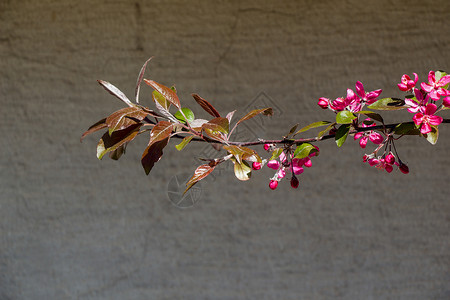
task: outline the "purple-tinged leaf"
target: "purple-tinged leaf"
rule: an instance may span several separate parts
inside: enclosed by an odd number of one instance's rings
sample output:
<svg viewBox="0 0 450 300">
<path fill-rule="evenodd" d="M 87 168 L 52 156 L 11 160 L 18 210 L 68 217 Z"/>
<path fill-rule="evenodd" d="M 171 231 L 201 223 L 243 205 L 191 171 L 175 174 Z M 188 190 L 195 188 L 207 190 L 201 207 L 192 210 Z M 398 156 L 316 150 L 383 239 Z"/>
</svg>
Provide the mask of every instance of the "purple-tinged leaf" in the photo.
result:
<svg viewBox="0 0 450 300">
<path fill-rule="evenodd" d="M 145 71 L 146 67 L 148 63 L 153 57 L 150 57 L 143 65 L 140 71 L 138 76 L 136 85 L 135 94 L 136 103 L 139 103 L 139 99 L 140 87 Z"/>
<path fill-rule="evenodd" d="M 133 140 L 137 135 L 142 124 L 134 124 L 122 130 L 118 130 L 109 135 L 108 131 L 103 135 L 99 142 L 97 146 L 97 155 L 98 159 L 102 159 L 105 154 L 109 152 L 113 151 L 117 149 L 124 144 L 129 142 Z"/>
<path fill-rule="evenodd" d="M 146 175 L 148 175 L 156 162 L 158 162 L 161 158 L 163 154 L 163 150 L 166 145 L 168 144 L 169 138 L 170 137 L 168 137 L 164 139 L 153 143 L 150 143 L 144 151 L 141 159 L 141 163 L 145 171 Z"/>
<path fill-rule="evenodd" d="M 214 131 L 208 128 L 202 130 L 207 134 L 207 135 L 213 139 L 217 140 L 223 143 L 227 143 L 228 141 L 226 135 L 218 131 Z"/>
<path fill-rule="evenodd" d="M 154 89 L 164 96 L 165 98 L 179 109 L 181 108 L 180 103 L 180 101 L 175 91 L 170 88 L 151 80 L 144 79 L 145 82 Z"/>
<path fill-rule="evenodd" d="M 114 160 L 118 160 L 124 153 L 125 155 L 126 149 L 126 145 L 127 147 L 128 143 L 125 143 L 119 147 L 113 151 L 112 150 L 109 154 L 109 157 Z"/>
<path fill-rule="evenodd" d="M 207 112 L 211 115 L 215 117 L 220 117 L 220 115 L 216 109 L 207 101 L 196 94 L 192 94 L 193 97 L 198 104 Z"/>
<path fill-rule="evenodd" d="M 243 160 L 245 160 L 255 162 L 260 162 L 262 161 L 260 157 L 257 152 L 249 148 L 241 146 L 229 145 L 225 145 L 227 146 L 223 146 L 223 148 L 233 155 L 239 164 L 241 164 Z"/>
<path fill-rule="evenodd" d="M 135 105 L 125 96 L 125 94 L 116 87 L 110 83 L 106 81 L 101 80 L 97 80 L 99 84 L 103 86 L 103 88 L 109 92 L 112 95 L 116 97 L 120 100 L 124 102 L 126 104 L 131 107 Z"/>
<path fill-rule="evenodd" d="M 165 108 L 158 103 L 160 102 L 155 102 L 156 108 L 158 109 L 162 116 L 170 120 L 175 123 L 179 123 L 179 121 Z"/>
<path fill-rule="evenodd" d="M 384 121 L 381 115 L 377 113 L 370 111 L 360 111 L 355 113 L 359 114 L 363 114 L 371 119 L 382 123 L 383 125 L 384 123 Z"/>
<path fill-rule="evenodd" d="M 237 110 L 230 112 L 226 115 L 227 120 L 228 118 L 229 123 L 231 123 L 231 120 L 233 116 L 236 111 Z"/>
<path fill-rule="evenodd" d="M 165 121 L 160 121 L 153 127 L 150 133 L 150 139 L 149 144 L 151 144 L 165 139 L 169 137 L 173 130 L 173 125 L 171 122 Z"/>
<path fill-rule="evenodd" d="M 106 118 L 100 120 L 91 126 L 90 126 L 88 130 L 83 133 L 80 139 L 80 142 L 88 135 L 92 133 L 100 130 L 107 127 L 106 120 Z"/>
<path fill-rule="evenodd" d="M 187 187 L 183 194 L 183 195 L 199 181 L 203 179 L 207 176 L 214 170 L 215 166 L 211 166 L 210 164 L 203 164 L 205 165 L 201 165 L 195 170 L 194 174 L 186 184 Z"/>
<path fill-rule="evenodd" d="M 194 119 L 190 124 L 191 128 L 197 131 L 201 131 L 203 124 L 207 123 L 208 121 L 209 120 L 199 119 Z"/>
<path fill-rule="evenodd" d="M 206 123 L 205 122 L 202 126 L 203 129 L 208 129 L 214 131 L 218 131 L 223 133 L 226 134 L 229 132 L 229 122 L 227 118 L 219 117 L 211 120 Z"/>
<path fill-rule="evenodd" d="M 127 107 L 119 110 L 113 113 L 106 118 L 106 123 L 109 129 L 110 136 L 114 131 L 121 130 L 127 127 L 137 123 L 137 121 L 141 121 L 149 114 L 137 106 L 133 106 L 131 107 Z"/>
<path fill-rule="evenodd" d="M 271 108 L 264 108 L 262 109 L 257 109 L 253 110 L 248 113 L 238 121 L 236 125 L 237 125 L 242 122 L 250 119 L 256 116 L 257 115 L 262 114 L 268 116 L 272 116 L 273 114 L 273 109 Z"/>
</svg>

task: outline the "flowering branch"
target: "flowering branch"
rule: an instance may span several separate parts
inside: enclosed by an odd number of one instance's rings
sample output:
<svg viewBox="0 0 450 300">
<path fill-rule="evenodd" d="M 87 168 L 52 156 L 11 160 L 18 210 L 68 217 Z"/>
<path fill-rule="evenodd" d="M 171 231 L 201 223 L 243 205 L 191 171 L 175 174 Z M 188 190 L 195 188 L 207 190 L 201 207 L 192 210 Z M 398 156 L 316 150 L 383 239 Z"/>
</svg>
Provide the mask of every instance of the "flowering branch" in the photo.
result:
<svg viewBox="0 0 450 300">
<path fill-rule="evenodd" d="M 438 141 L 438 126 L 442 123 L 450 123 L 450 119 L 444 119 L 436 113 L 450 108 L 450 76 L 442 71 L 429 71 L 428 82 L 422 82 L 417 88 L 418 76 L 414 72 L 414 80 L 405 74 L 398 85 L 399 89 L 408 94 L 403 98 L 379 98 L 382 89 L 366 92 L 362 83 L 358 81 L 355 85 L 356 92 L 347 88 L 347 95 L 333 100 L 323 97 L 318 100 L 319 107 L 333 111 L 335 115 L 334 121 L 318 121 L 299 129 L 297 123 L 280 139 L 259 139 L 245 142 L 231 140 L 232 135 L 240 124 L 258 115 L 272 116 L 272 108 L 255 109 L 249 112 L 230 127 L 233 119 L 234 111 L 229 113 L 224 117 L 206 100 L 195 94 L 192 98 L 213 118 L 209 120 L 195 118 L 194 112 L 186 107 L 182 107 L 175 88 L 170 88 L 151 80 L 143 79 L 146 67 L 149 59 L 143 66 L 138 76 L 134 104 L 120 90 L 110 83 L 102 80 L 98 81 L 108 92 L 124 102 L 128 106 L 115 112 L 91 126 L 82 136 L 107 128 L 97 146 L 97 156 L 100 160 L 105 154 L 109 153 L 110 158 L 118 160 L 125 152 L 126 146 L 138 135 L 150 132 L 149 142 L 141 158 L 141 162 L 147 175 L 163 155 L 163 151 L 171 138 L 182 139 L 175 147 L 180 151 L 191 142 L 205 142 L 211 144 L 217 150 L 225 150 L 227 154 L 212 158 L 204 158 L 205 163 L 196 169 L 193 176 L 187 183 L 186 193 L 191 187 L 211 173 L 220 164 L 230 160 L 233 164 L 236 177 L 244 181 L 250 179 L 252 170 L 258 170 L 265 166 L 275 170 L 274 176 L 270 179 L 269 188 L 276 189 L 280 180 L 290 173 L 290 183 L 293 188 L 299 187 L 298 176 L 307 168 L 312 166 L 311 158 L 319 155 L 319 148 L 312 144 L 325 140 L 334 139 L 338 147 L 342 146 L 349 135 L 358 140 L 361 148 L 366 148 L 369 141 L 375 145 L 375 150 L 363 156 L 363 162 L 391 173 L 395 165 L 402 173 L 409 174 L 409 168 L 400 158 L 395 145 L 395 141 L 405 136 L 417 136 L 426 138 L 433 145 Z M 381 115 L 372 110 L 386 111 L 404 109 L 413 114 L 412 121 L 385 124 Z M 153 88 L 152 99 L 158 111 L 152 110 L 139 104 L 139 94 L 142 81 Z M 326 127 L 312 138 L 301 138 L 295 137 L 305 132 L 320 127 Z M 247 147 L 263 145 L 269 156 L 263 160 L 257 151 Z M 175 106 L 176 113 L 169 111 Z"/>
</svg>

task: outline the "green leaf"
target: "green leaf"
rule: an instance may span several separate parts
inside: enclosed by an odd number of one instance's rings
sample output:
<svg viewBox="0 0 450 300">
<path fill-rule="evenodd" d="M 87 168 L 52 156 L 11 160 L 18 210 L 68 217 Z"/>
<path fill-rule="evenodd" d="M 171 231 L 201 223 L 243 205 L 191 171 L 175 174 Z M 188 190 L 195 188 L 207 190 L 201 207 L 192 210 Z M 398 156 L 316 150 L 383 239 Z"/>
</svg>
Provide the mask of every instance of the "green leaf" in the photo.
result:
<svg viewBox="0 0 450 300">
<path fill-rule="evenodd" d="M 194 174 L 186 184 L 187 187 L 183 194 L 183 195 L 199 181 L 203 179 L 207 176 L 214 170 L 215 166 L 210 166 L 209 164 L 205 164 L 200 166 L 195 170 Z"/>
<path fill-rule="evenodd" d="M 394 133 L 398 135 L 420 135 L 420 130 L 416 127 L 414 123 L 399 123 L 394 129 Z"/>
<path fill-rule="evenodd" d="M 207 112 L 211 115 L 215 117 L 220 117 L 220 115 L 218 111 L 207 101 L 198 95 L 196 94 L 192 94 L 193 97 L 198 104 Z"/>
<path fill-rule="evenodd" d="M 144 79 L 145 82 L 150 86 L 161 94 L 167 100 L 177 107 L 179 109 L 181 108 L 180 103 L 180 101 L 175 91 L 172 89 L 168 87 L 151 80 Z"/>
<path fill-rule="evenodd" d="M 186 122 L 185 117 L 187 118 L 188 123 L 190 123 L 194 121 L 195 117 L 193 111 L 188 108 L 182 108 L 181 111 L 177 111 L 174 115 L 178 120 L 185 123 Z M 183 114 L 181 112 L 182 110 Z"/>
<path fill-rule="evenodd" d="M 357 118 L 352 112 L 345 110 L 337 113 L 336 118 L 336 123 L 341 124 L 351 124 L 353 120 Z"/>
<path fill-rule="evenodd" d="M 404 100 L 397 98 L 383 98 L 378 100 L 372 104 L 368 106 L 368 108 L 378 110 L 397 110 L 406 108 Z"/>
<path fill-rule="evenodd" d="M 318 136 L 316 137 L 319 138 L 320 138 L 328 132 L 329 132 L 329 131 L 332 127 L 336 125 L 336 123 L 332 123 L 328 125 L 323 131 L 319 132 Z"/>
<path fill-rule="evenodd" d="M 241 146 L 230 145 L 226 145 L 222 147 L 234 156 L 238 163 L 242 163 L 243 159 L 244 160 L 255 162 L 260 162 L 262 161 L 260 157 L 257 152 L 249 148 Z"/>
<path fill-rule="evenodd" d="M 441 70 L 439 70 L 435 72 L 435 78 L 436 82 L 440 80 L 443 77 L 447 75 L 447 73 Z M 448 89 L 448 88 L 450 84 L 448 84 L 444 86 L 443 89 Z"/>
<path fill-rule="evenodd" d="M 239 180 L 244 181 L 249 180 L 251 177 L 251 173 L 252 169 L 249 164 L 245 161 L 242 161 L 242 163 L 237 162 L 236 159 L 232 158 L 231 159 L 234 164 L 234 169 L 235 175 Z"/>
<path fill-rule="evenodd" d="M 156 103 L 157 103 L 163 107 L 164 109 L 168 110 L 170 106 L 170 102 L 166 100 L 166 99 L 162 94 L 155 90 L 152 93 L 152 100 Z"/>
<path fill-rule="evenodd" d="M 110 136 L 114 131 L 121 130 L 129 126 L 133 125 L 137 123 L 137 121 L 141 121 L 149 114 L 137 106 L 133 106 L 131 107 L 127 107 L 119 110 L 113 113 L 106 118 L 106 123 L 109 129 Z"/>
<path fill-rule="evenodd" d="M 229 122 L 227 118 L 219 117 L 211 120 L 206 123 L 205 122 L 202 126 L 203 129 L 209 129 L 213 131 L 217 131 L 221 132 L 225 134 L 228 134 L 229 130 Z"/>
<path fill-rule="evenodd" d="M 330 124 L 332 122 L 324 121 L 319 121 L 308 125 L 302 128 L 295 133 L 294 136 L 300 133 L 307 131 L 307 130 L 323 126 Z"/>
<path fill-rule="evenodd" d="M 134 124 L 122 130 L 118 130 L 114 132 L 110 135 L 107 131 L 99 141 L 97 145 L 97 155 L 98 159 L 102 159 L 105 154 L 109 152 L 113 151 L 117 149 L 124 144 L 133 140 L 137 135 L 142 124 Z"/>
<path fill-rule="evenodd" d="M 292 127 L 291 128 L 289 131 L 289 133 L 285 136 L 284 137 L 284 138 L 288 138 L 290 135 L 294 134 L 294 133 L 298 127 L 299 123 L 296 124 Z"/>
<path fill-rule="evenodd" d="M 165 138 L 165 139 L 151 143 L 150 143 L 144 151 L 141 159 L 141 163 L 145 171 L 146 175 L 148 175 L 156 162 L 158 162 L 161 158 L 163 154 L 163 152 L 164 146 L 165 148 L 168 143 L 169 139 L 169 137 Z"/>
<path fill-rule="evenodd" d="M 383 124 L 384 124 L 384 121 L 381 115 L 371 111 L 360 111 L 356 113 L 359 114 L 363 114 L 372 119 L 373 120 L 380 122 Z"/>
<path fill-rule="evenodd" d="M 181 143 L 175 146 L 178 151 L 180 151 L 186 147 L 187 143 L 188 145 L 190 141 L 191 141 L 194 136 L 192 134 L 191 136 L 187 136 L 183 139 Z"/>
<path fill-rule="evenodd" d="M 165 121 L 160 121 L 153 127 L 150 133 L 150 139 L 149 144 L 160 141 L 169 137 L 172 132 L 173 128 L 173 124 L 171 122 Z"/>
<path fill-rule="evenodd" d="M 297 146 L 296 150 L 294 152 L 294 158 L 298 158 L 299 159 L 304 158 L 308 156 L 313 153 L 318 152 L 318 151 L 312 144 L 306 143 L 302 143 L 301 145 Z"/>
<path fill-rule="evenodd" d="M 283 149 L 281 148 L 276 148 L 276 149 L 272 151 L 272 154 L 270 159 L 268 160 L 273 160 L 278 158 L 281 154 L 283 151 Z"/>
<path fill-rule="evenodd" d="M 237 125 L 242 122 L 250 119 L 256 116 L 257 115 L 262 114 L 267 116 L 271 116 L 273 115 L 273 111 L 272 108 L 264 108 L 262 109 L 257 109 L 253 110 L 248 113 L 238 121 L 236 125 Z"/>
<path fill-rule="evenodd" d="M 432 131 L 426 134 L 424 134 L 424 136 L 428 141 L 429 142 L 433 145 L 435 145 L 437 142 L 439 134 L 438 129 L 438 127 L 436 126 L 431 125 L 431 127 Z"/>
<path fill-rule="evenodd" d="M 348 135 L 350 128 L 350 124 L 342 124 L 338 129 L 336 133 L 335 140 L 338 147 L 341 147 L 344 143 Z"/>
</svg>

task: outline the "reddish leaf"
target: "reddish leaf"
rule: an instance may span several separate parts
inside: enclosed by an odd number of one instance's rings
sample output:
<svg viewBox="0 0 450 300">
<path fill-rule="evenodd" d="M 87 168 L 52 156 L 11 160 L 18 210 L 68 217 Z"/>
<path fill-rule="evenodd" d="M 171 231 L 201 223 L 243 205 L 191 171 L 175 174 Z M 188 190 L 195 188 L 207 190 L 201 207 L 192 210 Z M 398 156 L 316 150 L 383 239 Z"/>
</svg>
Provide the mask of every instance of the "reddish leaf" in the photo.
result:
<svg viewBox="0 0 450 300">
<path fill-rule="evenodd" d="M 262 114 L 267 116 L 271 116 L 273 115 L 273 111 L 272 108 L 265 108 L 261 109 L 257 109 L 253 110 L 248 113 L 242 118 L 238 121 L 236 125 L 242 122 L 252 118 L 259 114 Z"/>
<path fill-rule="evenodd" d="M 148 175 L 156 162 L 158 162 L 161 158 L 163 154 L 163 150 L 166 145 L 168 144 L 169 138 L 170 137 L 168 137 L 164 139 L 156 142 L 150 143 L 149 144 L 143 153 L 141 160 L 141 163 L 145 171 L 146 175 Z"/>
<path fill-rule="evenodd" d="M 90 126 L 89 129 L 85 132 L 84 132 L 80 139 L 80 142 L 82 142 L 82 141 L 87 135 L 102 129 L 107 127 L 106 122 L 106 118 L 105 118 Z"/>
<path fill-rule="evenodd" d="M 173 130 L 173 125 L 171 122 L 165 121 L 160 121 L 155 125 L 151 131 L 149 144 L 154 143 L 160 141 L 169 137 Z"/>
<path fill-rule="evenodd" d="M 152 92 L 152 100 L 156 103 L 160 104 L 165 110 L 168 110 L 170 106 L 170 102 L 166 100 L 166 99 L 162 94 L 155 90 L 155 91 Z"/>
<path fill-rule="evenodd" d="M 196 94 L 192 94 L 193 97 L 196 101 L 204 110 L 210 114 L 215 117 L 220 117 L 220 115 L 216 109 L 207 101 Z"/>
<path fill-rule="evenodd" d="M 109 135 L 108 131 L 103 135 L 99 142 L 97 146 L 97 156 L 100 160 L 107 152 L 113 151 L 117 149 L 124 144 L 133 140 L 137 135 L 142 124 L 134 124 L 122 130 L 118 130 Z"/>
<path fill-rule="evenodd" d="M 218 131 L 223 133 L 226 134 L 229 132 L 229 122 L 227 118 L 219 117 L 214 119 L 213 119 L 202 125 L 202 128 L 205 129 L 209 129 L 213 131 Z"/>
<path fill-rule="evenodd" d="M 148 63 L 153 57 L 150 57 L 143 65 L 141 69 L 138 77 L 135 91 L 135 95 L 136 103 L 139 103 L 139 99 L 140 85 L 142 81 L 145 71 L 146 67 Z"/>
<path fill-rule="evenodd" d="M 228 141 L 225 135 L 222 133 L 218 131 L 214 131 L 210 129 L 204 129 L 204 132 L 210 137 L 221 142 L 226 142 Z"/>
<path fill-rule="evenodd" d="M 181 108 L 179 99 L 175 91 L 170 88 L 151 80 L 144 79 L 145 82 L 154 89 L 164 96 L 167 100 L 173 104 L 179 109 Z"/>
<path fill-rule="evenodd" d="M 128 143 L 125 143 L 119 147 L 113 151 L 112 150 L 109 154 L 109 157 L 114 160 L 118 160 L 124 153 L 125 155 L 126 149 L 126 145 L 127 147 Z"/>
<path fill-rule="evenodd" d="M 241 146 L 229 145 L 225 145 L 227 146 L 223 146 L 223 148 L 233 155 L 239 164 L 242 164 L 242 160 L 246 160 L 254 162 L 256 161 L 261 162 L 261 159 L 257 152 L 249 148 Z"/>
<path fill-rule="evenodd" d="M 125 103 L 129 106 L 134 106 L 134 105 L 125 95 L 125 94 L 116 87 L 110 83 L 102 80 L 97 80 L 99 84 L 103 86 L 108 92 L 119 99 Z"/>
<path fill-rule="evenodd" d="M 211 166 L 210 164 L 205 164 L 200 166 L 195 170 L 194 174 L 186 184 L 187 187 L 183 194 L 184 194 L 198 182 L 207 176 L 214 170 L 215 166 Z"/>
<path fill-rule="evenodd" d="M 117 130 L 121 130 L 127 127 L 137 123 L 137 121 L 141 121 L 149 114 L 143 110 L 138 107 L 134 106 L 132 107 L 127 107 L 119 110 L 115 112 L 106 118 L 106 123 L 109 129 L 109 134 L 111 134 Z"/>
</svg>

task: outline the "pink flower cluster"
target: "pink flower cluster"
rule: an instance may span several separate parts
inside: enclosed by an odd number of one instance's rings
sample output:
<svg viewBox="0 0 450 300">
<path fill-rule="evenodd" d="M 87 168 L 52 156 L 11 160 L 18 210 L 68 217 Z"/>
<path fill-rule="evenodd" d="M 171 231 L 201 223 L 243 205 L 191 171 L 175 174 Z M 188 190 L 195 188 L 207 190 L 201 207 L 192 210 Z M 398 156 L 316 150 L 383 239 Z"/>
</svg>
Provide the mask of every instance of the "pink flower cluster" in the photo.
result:
<svg viewBox="0 0 450 300">
<path fill-rule="evenodd" d="M 367 144 L 368 140 L 369 140 L 375 144 L 379 145 L 380 144 L 384 141 L 384 138 L 378 133 L 372 130 L 371 131 L 359 132 L 354 135 L 354 140 L 361 138 L 359 142 L 361 148 L 365 148 Z M 376 123 L 371 121 L 371 120 L 372 119 L 368 118 L 364 121 L 368 123 L 372 122 L 370 125 L 366 125 L 365 123 L 362 123 L 362 127 L 366 127 L 364 128 L 376 126 Z"/>
<path fill-rule="evenodd" d="M 291 177 L 290 182 L 292 188 L 298 188 L 299 184 L 299 180 L 296 175 L 301 175 L 304 171 L 304 167 L 310 168 L 312 164 L 311 158 L 317 155 L 317 151 L 304 158 L 294 158 L 292 151 L 289 148 L 281 153 L 277 159 L 274 159 L 267 162 L 267 167 L 268 167 L 276 171 L 276 172 L 272 178 L 270 178 L 269 186 L 272 190 L 276 189 L 280 180 L 286 177 L 287 173 L 292 173 Z M 259 170 L 264 165 L 265 161 L 262 162 L 264 163 L 254 162 L 252 168 L 255 170 Z M 271 151 L 275 149 L 274 145 L 269 144 L 265 144 L 263 148 L 267 151 Z M 314 147 L 319 151 L 319 147 L 315 146 Z"/>
<path fill-rule="evenodd" d="M 375 152 L 369 155 L 364 155 L 363 160 L 363 161 L 368 163 L 369 165 L 381 170 L 386 170 L 390 174 L 393 170 L 393 165 L 398 166 L 399 169 L 402 173 L 407 174 L 409 173 L 409 169 L 407 165 L 400 160 L 396 162 L 396 158 L 392 152 L 389 152 L 389 154 L 378 157 L 375 156 Z"/>
<path fill-rule="evenodd" d="M 442 102 L 443 106 L 450 108 L 450 91 L 447 89 L 450 82 L 450 75 L 443 76 L 437 80 L 435 71 L 430 71 L 428 75 L 428 83 L 422 82 L 419 89 L 415 87 L 418 81 L 418 77 L 416 73 L 414 73 L 415 80 L 411 80 L 409 76 L 405 74 L 402 76 L 401 81 L 398 86 L 401 91 L 412 91 L 414 95 L 413 97 L 406 97 L 405 102 L 408 107 L 408 111 L 415 114 L 413 118 L 415 124 L 423 135 L 432 132 L 432 126 L 437 126 L 442 123 L 443 118 L 434 114 L 441 109 L 442 106 L 438 107 L 435 103 L 443 97 Z"/>
<path fill-rule="evenodd" d="M 323 97 L 319 99 L 318 104 L 321 108 L 326 109 L 328 108 L 336 112 L 347 110 L 352 112 L 356 112 L 361 111 L 365 104 L 369 105 L 373 103 L 377 100 L 377 97 L 381 94 L 382 90 L 380 89 L 366 93 L 363 84 L 358 80 L 355 85 L 356 93 L 351 89 L 347 89 L 347 95 L 345 98 L 341 97 L 337 98 L 333 101 L 327 98 Z"/>
</svg>

